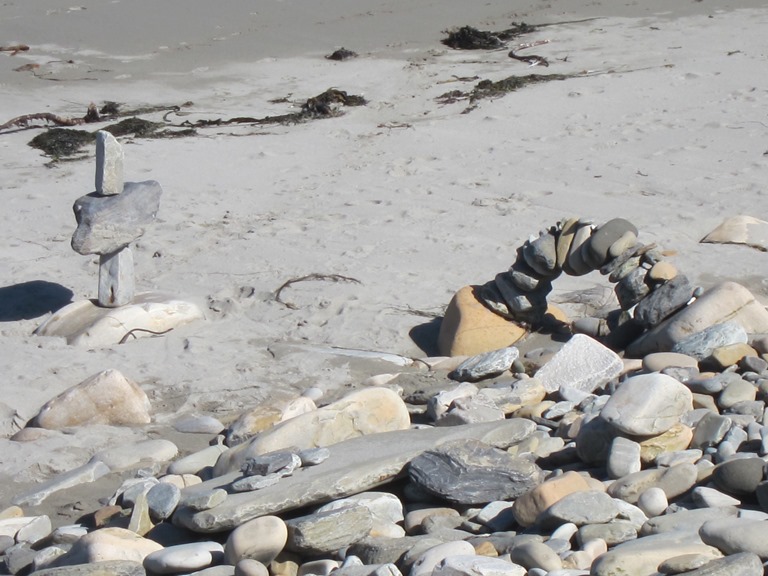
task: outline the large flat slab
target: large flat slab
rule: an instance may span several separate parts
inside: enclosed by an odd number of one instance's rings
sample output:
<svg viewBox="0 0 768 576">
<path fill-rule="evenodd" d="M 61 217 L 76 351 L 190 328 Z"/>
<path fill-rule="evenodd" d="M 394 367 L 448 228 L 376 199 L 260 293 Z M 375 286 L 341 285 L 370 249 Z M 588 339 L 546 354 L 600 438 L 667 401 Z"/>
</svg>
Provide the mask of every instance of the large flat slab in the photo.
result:
<svg viewBox="0 0 768 576">
<path fill-rule="evenodd" d="M 174 516 L 174 522 L 197 532 L 218 532 L 230 530 L 251 519 L 268 514 L 277 514 L 312 504 L 318 504 L 371 489 L 391 481 L 401 475 L 409 461 L 425 451 L 450 440 L 475 439 L 503 448 L 516 444 L 536 430 L 533 422 L 523 419 L 511 419 L 505 421 L 449 427 L 404 430 L 364 436 L 329 446 L 330 457 L 318 466 L 298 469 L 293 476 L 283 478 L 276 484 L 257 491 L 232 494 L 221 504 L 209 510 L 197 512 L 187 509 L 178 510 Z M 242 474 L 234 472 L 185 489 L 184 493 L 225 487 Z"/>
</svg>

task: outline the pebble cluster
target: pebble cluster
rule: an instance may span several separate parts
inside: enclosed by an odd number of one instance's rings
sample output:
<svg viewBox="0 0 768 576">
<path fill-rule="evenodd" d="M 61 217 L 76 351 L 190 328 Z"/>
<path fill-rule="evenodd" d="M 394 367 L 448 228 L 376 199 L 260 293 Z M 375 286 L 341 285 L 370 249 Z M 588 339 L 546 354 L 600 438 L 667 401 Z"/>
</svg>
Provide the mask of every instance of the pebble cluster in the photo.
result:
<svg viewBox="0 0 768 576">
<path fill-rule="evenodd" d="M 554 354 L 521 353 L 513 346 L 468 358 L 426 358 L 396 374 L 373 376 L 366 386 L 324 406 L 315 388 L 287 404 L 255 407 L 226 428 L 209 416 L 179 418 L 177 430 L 215 436 L 207 449 L 179 458 L 175 446 L 167 440 L 151 440 L 98 453 L 89 463 L 15 499 L 14 505 L 0 512 L 0 549 L 8 573 L 42 576 L 171 574 L 289 576 L 398 576 L 499 576 L 655 575 L 661 574 L 762 576 L 768 553 L 768 483 L 765 464 L 768 453 L 768 336 L 753 336 L 750 350 L 717 371 L 706 371 L 694 355 L 656 352 L 636 361 L 625 360 L 591 337 L 576 334 Z M 64 426 L 76 422 L 145 422 L 148 405 L 140 387 L 112 369 L 91 378 L 48 403 L 34 421 L 37 426 Z M 48 515 L 26 516 L 23 507 L 37 505 L 53 492 L 121 469 L 135 471 L 102 507 L 84 516 L 79 524 L 54 528 Z M 89 399 L 107 392 L 113 399 L 112 413 Z M 20 442 L 35 429 L 27 427 L 16 436 Z M 81 410 L 92 404 L 93 419 Z"/>
<path fill-rule="evenodd" d="M 527 241 L 517 251 L 517 258 L 508 271 L 500 273 L 477 291 L 477 296 L 489 309 L 513 321 L 535 325 L 542 323 L 548 308 L 547 295 L 552 291 L 552 281 L 562 273 L 579 277 L 598 269 L 614 285 L 620 309 L 605 319 L 583 319 L 575 325 L 576 330 L 599 338 L 615 349 L 623 349 L 643 332 L 656 326 L 682 308 L 694 297 L 700 294 L 674 266 L 664 259 L 664 254 L 654 245 L 644 245 L 638 242 L 638 229 L 630 222 L 619 217 L 598 226 L 581 218 L 571 217 L 560 222 Z"/>
</svg>

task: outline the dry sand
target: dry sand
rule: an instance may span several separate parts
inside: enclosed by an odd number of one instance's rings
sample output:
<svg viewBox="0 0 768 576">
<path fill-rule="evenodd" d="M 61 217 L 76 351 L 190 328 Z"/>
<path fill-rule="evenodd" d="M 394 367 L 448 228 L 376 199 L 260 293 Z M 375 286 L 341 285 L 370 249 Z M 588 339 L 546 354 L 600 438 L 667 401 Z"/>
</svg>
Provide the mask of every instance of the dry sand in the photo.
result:
<svg viewBox="0 0 768 576">
<path fill-rule="evenodd" d="M 9 437 L 49 399 L 102 369 L 114 368 L 140 383 L 152 399 L 156 423 L 143 430 L 104 428 L 77 431 L 24 445 L 0 438 L 0 510 L 22 486 L 80 464 L 101 447 L 169 434 L 167 425 L 180 413 L 203 412 L 227 421 L 254 404 L 317 386 L 331 396 L 393 367 L 291 346 L 344 347 L 416 356 L 434 353 L 434 323 L 410 310 L 440 312 L 460 286 L 488 281 L 514 261 L 514 251 L 528 236 L 570 214 L 601 221 L 623 216 L 638 225 L 641 241 L 677 251 L 676 265 L 704 287 L 725 278 L 745 283 L 764 303 L 768 298 L 766 254 L 744 246 L 701 244 L 697 241 L 729 215 L 744 214 L 766 219 L 768 168 L 765 2 L 700 2 L 635 4 L 491 2 L 359 2 L 351 0 L 247 2 L 89 0 L 65 9 L 56 1 L 17 2 L 0 6 L 0 45 L 29 44 L 28 53 L 0 53 L 1 121 L 37 111 L 81 117 L 89 102 L 119 101 L 130 107 L 194 103 L 170 121 L 282 114 L 330 87 L 365 96 L 369 104 L 338 117 L 289 126 L 205 128 L 197 137 L 170 140 L 124 139 L 127 180 L 157 179 L 165 188 L 159 218 L 134 248 L 138 289 L 167 291 L 200 304 L 208 319 L 155 338 L 90 350 L 31 335 L 47 314 L 70 300 L 96 296 L 97 258 L 76 255 L 68 244 L 74 228 L 72 201 L 93 190 L 93 149 L 87 159 L 54 164 L 26 144 L 40 129 L 0 133 L 0 190 L 4 225 L 0 226 L 0 435 Z M 530 69 L 501 51 L 456 52 L 439 43 L 445 29 L 466 24 L 497 31 L 520 19 L 535 24 L 597 18 L 546 27 L 519 40 L 551 42 L 523 52 L 547 57 L 551 67 Z M 450 90 L 470 90 L 477 82 L 458 78 L 500 79 L 533 72 L 573 74 L 588 72 L 588 76 L 532 86 L 496 99 L 484 100 L 466 114 L 467 102 L 440 105 L 434 98 Z M 290 286 L 283 295 L 296 309 L 275 302 L 273 292 L 287 280 L 313 273 L 345 275 L 361 283 L 306 282 Z M 556 280 L 554 297 L 608 283 L 595 274 Z M 358 59 L 335 63 L 323 57 L 342 45 L 359 53 Z M 43 294 L 18 292 L 29 282 L 51 283 Z M 209 439 L 172 436 L 187 451 Z M 26 63 L 41 64 L 35 73 L 13 71 Z"/>
</svg>

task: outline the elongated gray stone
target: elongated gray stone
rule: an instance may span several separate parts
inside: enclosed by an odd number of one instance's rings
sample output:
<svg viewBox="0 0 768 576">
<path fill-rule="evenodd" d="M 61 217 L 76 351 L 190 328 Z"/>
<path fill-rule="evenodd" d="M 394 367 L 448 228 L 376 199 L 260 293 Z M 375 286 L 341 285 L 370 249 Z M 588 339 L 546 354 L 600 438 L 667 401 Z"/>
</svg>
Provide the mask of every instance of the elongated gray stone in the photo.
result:
<svg viewBox="0 0 768 576">
<path fill-rule="evenodd" d="M 654 469 L 642 470 L 615 481 L 608 488 L 608 494 L 632 504 L 636 503 L 640 495 L 647 489 L 653 486 L 663 489 L 669 500 L 684 493 L 692 487 L 697 481 L 698 470 L 694 465 L 685 463 L 674 466 L 668 469 Z"/>
<path fill-rule="evenodd" d="M 605 492 L 592 490 L 588 491 L 578 491 L 566 495 L 541 513 L 537 519 L 537 524 L 548 527 L 561 525 L 569 522 L 579 526 L 590 524 L 606 523 L 617 517 L 620 510 L 614 499 Z"/>
<path fill-rule="evenodd" d="M 466 504 L 483 504 L 496 500 L 514 499 L 529 491 L 543 480 L 543 473 L 539 467 L 527 460 L 514 457 L 479 441 L 470 439 L 451 442 L 417 456 L 410 464 L 408 471 L 410 479 L 431 494 L 455 503 Z"/>
<path fill-rule="evenodd" d="M 130 248 L 126 247 L 113 253 L 100 255 L 98 294 L 98 304 L 103 307 L 117 307 L 130 304 L 135 294 L 135 288 L 133 255 Z"/>
<path fill-rule="evenodd" d="M 549 362 L 536 372 L 535 376 L 543 385 L 547 392 L 555 392 L 562 386 L 568 386 L 588 393 L 605 384 L 619 375 L 623 368 L 623 363 L 620 357 L 614 352 L 588 336 L 576 333 Z"/>
<path fill-rule="evenodd" d="M 532 434 L 536 427 L 532 421 L 514 418 L 502 421 L 445 428 L 399 430 L 358 437 L 328 446 L 329 458 L 318 465 L 300 469 L 293 475 L 281 479 L 278 485 L 265 488 L 259 491 L 231 494 L 221 504 L 210 510 L 200 511 L 178 508 L 172 520 L 176 523 L 197 532 L 218 532 L 230 530 L 251 519 L 268 514 L 278 514 L 315 503 L 324 502 L 362 492 L 387 483 L 403 475 L 405 467 L 411 460 L 423 452 L 448 441 L 471 437 L 505 450 Z M 233 472 L 182 490 L 182 498 L 186 499 L 188 494 L 225 487 L 241 476 L 240 472 Z"/>
<path fill-rule="evenodd" d="M 763 566 L 760 557 L 755 554 L 747 552 L 742 552 L 722 558 L 713 559 L 702 567 L 695 570 L 685 572 L 683 576 L 763 576 Z"/>
<path fill-rule="evenodd" d="M 92 461 L 67 472 L 61 474 L 37 486 L 30 491 L 17 495 L 12 501 L 12 505 L 23 506 L 35 506 L 40 504 L 49 496 L 54 493 L 80 484 L 92 482 L 110 472 L 109 466 L 99 461 Z"/>
<path fill-rule="evenodd" d="M 768 560 L 768 538 L 766 538 L 766 521 L 729 517 L 711 520 L 703 524 L 698 533 L 704 543 L 717 547 L 726 554 L 733 554 L 741 552 L 750 552 L 759 556 L 763 561 Z"/>
<path fill-rule="evenodd" d="M 471 357 L 460 364 L 451 375 L 452 379 L 460 381 L 475 381 L 498 375 L 505 371 L 510 369 L 515 360 L 519 357 L 519 351 L 516 347 L 512 346 Z"/>
<path fill-rule="evenodd" d="M 247 476 L 259 475 L 262 476 L 274 473 L 285 475 L 292 473 L 295 469 L 301 466 L 301 460 L 299 456 L 288 451 L 280 451 L 247 458 L 241 467 L 243 474 Z"/>
<path fill-rule="evenodd" d="M 713 508 L 704 508 L 688 510 L 683 510 L 673 513 L 662 515 L 652 518 L 645 522 L 640 531 L 640 535 L 644 536 L 682 530 L 697 531 L 708 521 L 720 518 L 729 517 L 736 517 L 739 511 L 736 507 L 730 506 L 725 507 Z"/>
<path fill-rule="evenodd" d="M 310 515 L 286 521 L 286 525 L 288 529 L 288 548 L 296 552 L 313 555 L 332 552 L 361 540 L 370 533 L 373 525 L 371 511 L 363 505 L 350 505 L 338 509 L 321 511 Z"/>
<path fill-rule="evenodd" d="M 633 313 L 634 318 L 643 328 L 648 329 L 657 325 L 683 307 L 691 299 L 693 288 L 685 275 L 679 274 L 653 291 L 638 303 Z"/>
<path fill-rule="evenodd" d="M 146 572 L 141 563 L 132 561 L 122 560 L 110 560 L 107 561 L 52 568 L 47 568 L 35 571 L 29 576 L 135 576 L 145 576 Z"/>
<path fill-rule="evenodd" d="M 97 193 L 104 195 L 115 195 L 121 193 L 124 185 L 123 176 L 124 152 L 122 147 L 112 134 L 106 131 L 101 130 L 97 132 L 96 147 L 96 158 L 95 189 Z"/>
<path fill-rule="evenodd" d="M 160 482 L 151 488 L 147 493 L 147 501 L 150 516 L 155 522 L 163 520 L 170 517 L 180 501 L 180 489 L 175 485 L 168 482 Z"/>
<path fill-rule="evenodd" d="M 73 209 L 78 226 L 72 237 L 71 247 L 80 254 L 111 254 L 126 246 L 144 234 L 146 226 L 153 222 L 159 209 L 159 203 L 162 192 L 160 184 L 155 181 L 146 181 L 137 183 L 131 182 L 126 183 L 121 194 L 106 196 L 91 194 L 81 197 L 75 201 Z"/>
</svg>

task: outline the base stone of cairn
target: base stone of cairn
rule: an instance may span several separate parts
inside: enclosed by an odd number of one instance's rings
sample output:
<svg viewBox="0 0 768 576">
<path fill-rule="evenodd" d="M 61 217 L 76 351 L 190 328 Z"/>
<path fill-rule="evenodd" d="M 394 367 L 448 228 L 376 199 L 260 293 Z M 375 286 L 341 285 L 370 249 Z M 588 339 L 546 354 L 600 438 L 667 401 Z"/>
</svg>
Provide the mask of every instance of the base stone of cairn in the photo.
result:
<svg viewBox="0 0 768 576">
<path fill-rule="evenodd" d="M 71 242 L 73 250 L 84 255 L 99 254 L 100 260 L 97 299 L 74 302 L 57 311 L 35 331 L 36 335 L 62 337 L 71 345 L 103 346 L 121 343 L 132 337 L 137 338 L 165 333 L 179 326 L 205 317 L 195 304 L 176 299 L 166 294 L 150 292 L 135 294 L 133 258 L 129 245 L 144 234 L 147 225 L 154 222 L 163 188 L 155 181 L 123 183 L 123 149 L 109 132 L 99 131 L 97 139 L 96 191 L 76 200 L 73 207 L 77 223 Z"/>
</svg>

